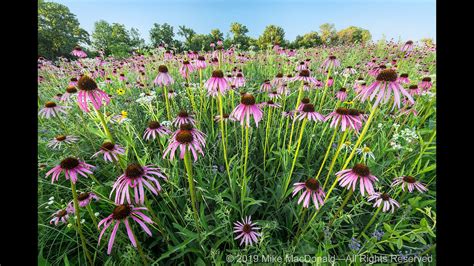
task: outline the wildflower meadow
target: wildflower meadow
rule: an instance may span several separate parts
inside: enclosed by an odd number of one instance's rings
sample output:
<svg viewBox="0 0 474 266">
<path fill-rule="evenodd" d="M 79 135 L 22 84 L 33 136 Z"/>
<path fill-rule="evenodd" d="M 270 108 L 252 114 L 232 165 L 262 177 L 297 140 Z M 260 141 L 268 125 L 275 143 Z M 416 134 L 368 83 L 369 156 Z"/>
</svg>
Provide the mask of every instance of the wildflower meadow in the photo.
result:
<svg viewBox="0 0 474 266">
<path fill-rule="evenodd" d="M 410 41 L 387 41 L 344 44 L 293 49 L 274 43 L 263 49 L 243 49 L 218 41 L 206 44 L 206 50 L 176 51 L 161 45 L 153 48 L 137 50 L 124 57 L 116 57 L 99 52 L 92 57 L 78 45 L 70 53 L 70 58 L 38 58 L 38 264 L 43 265 L 160 265 L 189 264 L 212 265 L 257 263 L 343 265 L 374 263 L 436 263 L 436 46 Z"/>
</svg>

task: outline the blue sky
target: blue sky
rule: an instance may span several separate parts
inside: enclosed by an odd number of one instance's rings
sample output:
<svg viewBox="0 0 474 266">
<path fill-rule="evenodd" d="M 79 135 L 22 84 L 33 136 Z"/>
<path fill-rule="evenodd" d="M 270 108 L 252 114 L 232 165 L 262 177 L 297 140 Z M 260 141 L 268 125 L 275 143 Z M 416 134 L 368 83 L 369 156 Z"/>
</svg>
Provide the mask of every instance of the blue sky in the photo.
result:
<svg viewBox="0 0 474 266">
<path fill-rule="evenodd" d="M 427 37 L 436 39 L 436 4 L 435 0 L 301 0 L 173 0 L 51 0 L 66 5 L 77 16 L 82 27 L 92 33 L 95 21 L 102 19 L 111 23 L 116 22 L 125 24 L 127 28 L 134 27 L 138 29 L 145 40 L 149 42 L 149 31 L 154 23 L 168 23 L 175 27 L 175 34 L 179 25 L 185 25 L 192 28 L 198 33 L 209 33 L 211 29 L 218 28 L 225 34 L 228 32 L 230 23 L 235 21 L 246 25 L 249 30 L 248 36 L 257 37 L 263 32 L 266 25 L 273 24 L 283 27 L 286 33 L 286 39 L 293 40 L 296 36 L 312 31 L 318 31 L 320 25 L 327 22 L 335 24 L 337 31 L 352 25 L 368 29 L 372 34 L 374 40 L 381 39 L 384 35 L 388 39 L 392 38 L 404 41 L 410 39 L 415 41 Z"/>
</svg>

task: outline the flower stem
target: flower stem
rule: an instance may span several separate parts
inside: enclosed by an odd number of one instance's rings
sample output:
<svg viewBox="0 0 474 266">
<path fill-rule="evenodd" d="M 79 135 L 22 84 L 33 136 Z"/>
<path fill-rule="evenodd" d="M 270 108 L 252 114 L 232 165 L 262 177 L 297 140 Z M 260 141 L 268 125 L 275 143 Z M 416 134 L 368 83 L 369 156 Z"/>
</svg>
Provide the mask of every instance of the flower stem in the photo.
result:
<svg viewBox="0 0 474 266">
<path fill-rule="evenodd" d="M 231 180 L 229 162 L 228 163 L 226 144 L 226 137 L 224 125 L 223 110 L 222 96 L 220 92 L 218 94 L 219 111 L 220 115 L 221 141 L 222 140 L 223 151 L 226 168 L 229 180 L 229 185 L 232 192 L 233 190 L 232 182 Z"/>
<path fill-rule="evenodd" d="M 335 138 L 338 131 L 338 128 L 339 124 L 337 124 L 331 139 L 327 147 L 327 149 L 324 157 L 320 167 L 316 176 L 315 179 L 318 179 L 326 161 L 329 155 L 333 143 Z"/>
<path fill-rule="evenodd" d="M 95 226 L 95 229 L 96 227 L 98 231 L 100 231 L 98 227 L 97 219 L 96 218 L 92 210 L 90 205 L 87 205 L 86 208 Z"/>
<path fill-rule="evenodd" d="M 289 184 L 291 180 L 292 174 L 294 170 L 295 165 L 297 160 L 298 155 L 301 144 L 304 131 L 306 124 L 308 120 L 307 118 L 304 118 L 301 128 L 299 136 L 295 153 L 290 171 L 284 187 L 281 200 L 283 200 L 286 194 Z"/>
<path fill-rule="evenodd" d="M 334 155 L 330 165 L 328 173 L 326 177 L 326 179 L 323 185 L 323 191 L 325 187 L 330 176 L 334 166 L 338 158 L 338 156 L 342 148 L 342 144 L 343 144 L 348 134 L 349 130 L 346 130 L 340 140 L 335 154 Z"/>
<path fill-rule="evenodd" d="M 244 203 L 246 194 L 247 178 L 247 163 L 248 159 L 249 143 L 249 128 L 246 124 L 245 127 L 245 143 L 244 160 L 243 173 L 241 193 L 241 203 L 242 215 L 244 212 Z"/>
<path fill-rule="evenodd" d="M 148 263 L 145 255 L 144 254 L 141 246 L 132 229 L 131 231 L 132 235 L 135 240 L 137 247 L 138 252 L 141 258 L 143 263 L 145 264 L 143 265 L 148 265 Z"/>
<path fill-rule="evenodd" d="M 383 204 L 381 204 L 373 215 L 371 219 L 368 224 L 367 224 L 363 230 L 359 235 L 357 239 L 361 239 L 359 238 L 366 232 L 368 228 L 372 225 L 376 218 L 383 206 Z"/>
<path fill-rule="evenodd" d="M 268 118 L 266 126 L 265 134 L 264 149 L 264 153 L 263 157 L 264 163 L 264 171 L 266 168 L 266 153 L 268 141 L 268 136 L 271 122 L 272 114 L 272 107 L 270 107 L 268 114 Z"/>
<path fill-rule="evenodd" d="M 168 99 L 167 94 L 166 86 L 163 86 L 163 98 L 164 96 L 166 106 L 167 114 L 168 121 L 171 121 L 171 115 L 169 103 Z"/>
<path fill-rule="evenodd" d="M 300 86 L 299 89 L 298 95 L 296 103 L 295 110 L 293 115 L 293 119 L 291 128 L 289 141 L 288 146 L 288 151 L 290 150 L 292 142 L 292 137 L 294 129 L 294 127 L 296 120 L 297 111 L 296 111 L 301 100 L 303 93 L 304 82 L 302 81 Z"/>
<path fill-rule="evenodd" d="M 196 224 L 196 227 L 199 228 L 199 217 L 196 205 L 196 198 L 194 184 L 192 168 L 192 164 L 189 150 L 186 150 L 185 154 L 184 155 L 184 162 L 188 177 L 188 181 L 190 190 L 192 207 Z"/>
<path fill-rule="evenodd" d="M 325 86 L 324 88 L 322 97 L 320 103 L 319 110 L 321 110 L 323 106 L 324 102 L 324 101 L 328 87 L 328 84 L 329 78 L 331 74 L 332 67 L 329 67 L 328 72 L 326 79 Z"/>
<path fill-rule="evenodd" d="M 95 111 L 100 120 L 101 123 L 107 137 L 113 144 L 114 142 L 113 138 L 108 128 L 104 117 L 101 111 L 94 108 Z"/>
<path fill-rule="evenodd" d="M 364 127 L 355 144 L 349 156 L 346 160 L 342 168 L 342 169 L 346 169 L 346 168 L 355 154 L 356 150 L 361 143 L 367 132 L 372 120 L 374 117 L 377 110 L 377 105 L 373 105 L 371 112 L 367 121 L 364 126 Z M 325 202 L 329 197 L 329 196 L 336 185 L 338 180 L 339 180 L 339 175 L 334 181 L 331 187 L 327 193 L 325 198 Z"/>
<path fill-rule="evenodd" d="M 76 220 L 78 232 L 80 236 L 83 249 L 86 256 L 90 264 L 93 265 L 93 262 L 86 245 L 86 240 L 83 234 L 80 216 L 78 197 L 75 185 L 73 181 L 71 179 L 71 188 L 73 196 L 73 201 L 76 218 L 75 220 Z"/>
</svg>

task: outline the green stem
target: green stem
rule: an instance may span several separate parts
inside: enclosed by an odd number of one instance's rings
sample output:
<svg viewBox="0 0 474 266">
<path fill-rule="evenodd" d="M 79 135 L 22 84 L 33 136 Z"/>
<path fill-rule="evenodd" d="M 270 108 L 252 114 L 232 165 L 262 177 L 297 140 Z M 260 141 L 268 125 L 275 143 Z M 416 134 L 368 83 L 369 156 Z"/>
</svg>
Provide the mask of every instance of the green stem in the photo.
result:
<svg viewBox="0 0 474 266">
<path fill-rule="evenodd" d="M 377 105 L 374 105 L 372 109 L 368 119 L 364 126 L 364 127 L 355 144 L 349 156 L 346 160 L 342 168 L 342 169 L 346 169 L 346 168 L 354 156 L 356 151 L 356 150 L 361 143 L 367 132 L 372 120 L 374 117 L 377 110 Z M 338 180 L 339 180 L 339 176 L 337 176 L 328 192 L 327 193 L 325 198 L 325 202 L 329 197 L 329 196 L 336 185 Z"/>
<path fill-rule="evenodd" d="M 245 127 L 245 142 L 244 161 L 243 172 L 241 196 L 241 203 L 242 215 L 244 212 L 244 201 L 246 196 L 247 184 L 247 163 L 248 159 L 249 143 L 249 128 L 246 124 Z"/>
<path fill-rule="evenodd" d="M 335 154 L 334 155 L 330 165 L 328 173 L 326 177 L 326 179 L 323 186 L 323 191 L 327 183 L 332 172 L 334 166 L 338 158 L 338 156 L 342 148 L 342 144 L 343 144 L 348 134 L 349 130 L 346 130 L 340 140 Z"/>
<path fill-rule="evenodd" d="M 308 120 L 307 118 L 304 118 L 301 128 L 299 136 L 295 153 L 290 171 L 284 187 L 281 200 L 283 200 L 286 194 L 289 184 L 291 180 L 292 175 L 297 159 L 299 151 L 301 144 L 304 131 L 306 124 Z"/>
<path fill-rule="evenodd" d="M 133 231 L 132 229 L 131 231 L 132 235 L 135 240 L 137 247 L 138 252 L 141 258 L 143 263 L 145 264 L 143 265 L 148 265 L 148 263 L 146 257 L 143 252 L 142 248 L 138 240 Z"/>
<path fill-rule="evenodd" d="M 86 240 L 83 234 L 80 216 L 78 197 L 75 185 L 71 179 L 71 188 L 73 196 L 73 202 L 75 211 L 77 228 L 80 236 L 83 249 L 86 256 L 90 264 L 93 265 L 93 262 L 86 245 Z"/>
<path fill-rule="evenodd" d="M 265 134 L 264 149 L 264 153 L 263 157 L 264 163 L 264 171 L 266 168 L 266 153 L 268 141 L 268 137 L 271 121 L 272 115 L 272 111 L 273 107 L 268 107 L 270 108 L 268 114 L 268 118 L 266 126 Z"/>
<path fill-rule="evenodd" d="M 322 97 L 320 103 L 319 110 L 321 110 L 323 106 L 324 102 L 324 101 L 328 87 L 328 83 L 329 79 L 332 69 L 332 67 L 329 67 L 328 72 L 326 79 L 325 86 L 324 88 Z"/>
<path fill-rule="evenodd" d="M 369 222 L 365 227 L 361 233 L 359 234 L 358 238 L 359 240 L 361 236 L 366 232 L 368 228 L 372 225 L 376 218 L 383 206 L 383 204 L 381 204 L 373 215 L 370 221 Z"/>
<path fill-rule="evenodd" d="M 168 121 L 171 121 L 172 120 L 171 115 L 169 103 L 168 99 L 167 94 L 166 86 L 163 86 L 163 97 L 165 98 L 165 102 L 166 106 L 167 114 Z"/>
<path fill-rule="evenodd" d="M 99 231 L 97 220 L 92 210 L 90 205 L 87 205 L 86 208 L 94 224 L 95 228 Z"/>
<path fill-rule="evenodd" d="M 113 138 L 108 128 L 104 117 L 101 111 L 94 108 L 95 111 L 100 120 L 101 123 L 107 137 L 113 144 L 114 142 Z"/>
<path fill-rule="evenodd" d="M 299 104 L 300 104 L 303 93 L 304 82 L 302 81 L 300 86 L 299 89 L 298 95 L 295 108 L 293 109 L 295 110 L 293 115 L 293 119 L 291 128 L 289 141 L 288 146 L 288 150 L 289 152 L 291 147 L 292 141 L 292 137 L 294 129 L 295 122 L 296 122 L 297 110 Z"/>
<path fill-rule="evenodd" d="M 189 150 L 186 150 L 184 157 L 184 162 L 188 177 L 188 181 L 190 190 L 192 207 L 196 224 L 196 227 L 199 228 L 199 217 L 196 205 L 196 198 L 194 184 L 192 168 L 192 164 Z"/>
<path fill-rule="evenodd" d="M 219 111 L 220 115 L 220 120 L 221 136 L 223 151 L 226 168 L 229 180 L 229 184 L 231 191 L 233 191 L 232 186 L 230 171 L 229 162 L 228 163 L 226 144 L 226 136 L 224 126 L 223 109 L 222 96 L 220 92 L 218 94 Z"/>
<path fill-rule="evenodd" d="M 320 167 L 316 176 L 315 179 L 318 179 L 326 161 L 329 155 L 333 143 L 335 138 L 338 131 L 338 128 L 339 124 L 337 124 L 331 139 L 327 147 L 327 149 L 324 157 Z"/>
</svg>

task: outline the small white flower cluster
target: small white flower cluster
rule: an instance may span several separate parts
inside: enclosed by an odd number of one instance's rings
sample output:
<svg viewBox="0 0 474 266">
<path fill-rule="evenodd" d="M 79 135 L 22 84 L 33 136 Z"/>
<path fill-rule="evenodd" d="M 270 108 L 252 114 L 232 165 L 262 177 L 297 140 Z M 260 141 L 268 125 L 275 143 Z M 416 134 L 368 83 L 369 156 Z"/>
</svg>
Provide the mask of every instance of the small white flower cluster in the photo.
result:
<svg viewBox="0 0 474 266">
<path fill-rule="evenodd" d="M 136 100 L 137 103 L 146 104 L 151 103 L 156 97 L 156 93 L 155 91 L 151 91 L 149 95 L 144 94 L 146 93 L 141 93 L 139 96 L 141 97 Z"/>
<path fill-rule="evenodd" d="M 54 204 L 54 197 L 50 197 L 48 203 L 47 201 L 47 206 L 46 204 L 45 209 L 49 209 L 50 205 Z"/>
<path fill-rule="evenodd" d="M 435 97 L 436 95 L 436 93 L 429 91 L 425 91 L 423 92 L 422 92 L 421 96 L 424 96 L 430 99 Z"/>
<path fill-rule="evenodd" d="M 396 131 L 392 138 L 390 142 L 391 147 L 395 150 L 407 150 L 408 152 L 412 152 L 413 150 L 413 144 L 418 140 L 418 136 L 415 129 L 412 129 L 406 128 L 398 132 L 398 129 L 400 125 L 396 124 L 394 124 Z"/>
</svg>

